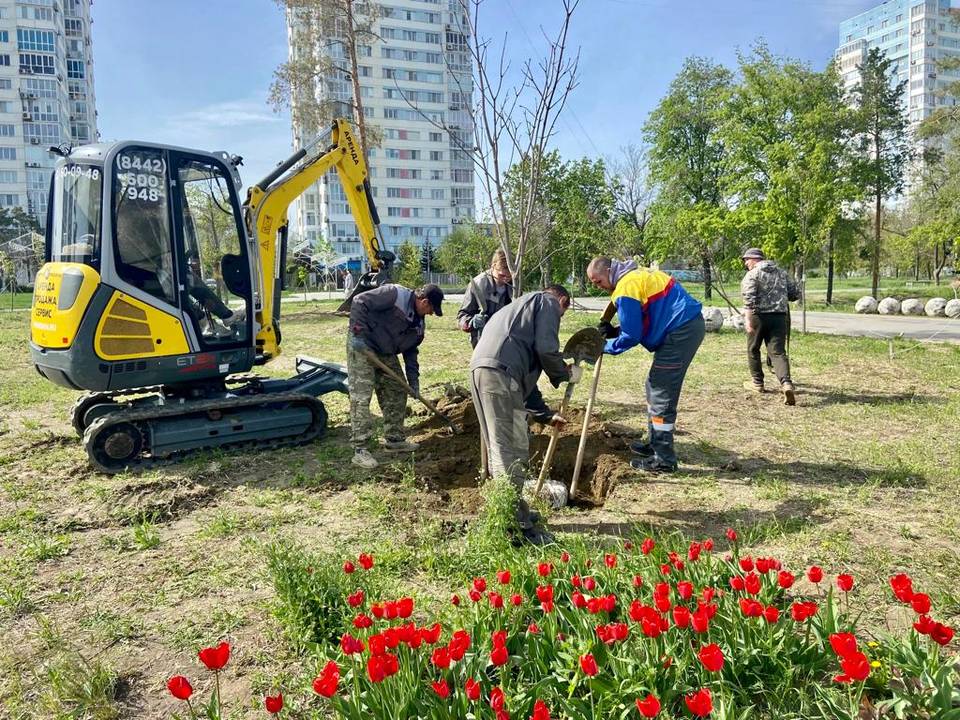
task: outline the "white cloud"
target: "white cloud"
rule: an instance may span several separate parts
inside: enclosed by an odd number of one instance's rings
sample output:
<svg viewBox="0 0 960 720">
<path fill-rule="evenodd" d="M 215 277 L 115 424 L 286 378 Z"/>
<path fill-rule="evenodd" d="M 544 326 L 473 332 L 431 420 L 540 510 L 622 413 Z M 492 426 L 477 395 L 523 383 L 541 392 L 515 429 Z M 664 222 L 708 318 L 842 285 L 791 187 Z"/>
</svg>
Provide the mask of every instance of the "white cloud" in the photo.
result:
<svg viewBox="0 0 960 720">
<path fill-rule="evenodd" d="M 171 124 L 179 130 L 187 128 L 194 132 L 201 133 L 207 130 L 221 128 L 230 128 L 258 124 L 269 124 L 285 122 L 282 117 L 272 112 L 263 101 L 247 100 L 236 100 L 210 104 L 184 113 L 171 120 Z"/>
</svg>

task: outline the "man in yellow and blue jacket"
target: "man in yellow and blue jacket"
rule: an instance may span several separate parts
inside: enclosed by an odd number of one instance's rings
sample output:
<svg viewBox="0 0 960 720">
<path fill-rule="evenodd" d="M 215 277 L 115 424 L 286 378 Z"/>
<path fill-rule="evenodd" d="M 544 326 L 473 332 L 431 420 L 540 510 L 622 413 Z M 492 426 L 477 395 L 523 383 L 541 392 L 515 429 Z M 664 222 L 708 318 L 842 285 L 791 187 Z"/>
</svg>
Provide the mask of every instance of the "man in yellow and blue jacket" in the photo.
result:
<svg viewBox="0 0 960 720">
<path fill-rule="evenodd" d="M 616 307 L 620 327 L 602 321 L 600 329 L 608 337 L 604 353 L 618 355 L 639 344 L 654 354 L 646 385 L 649 439 L 647 443 L 635 443 L 630 447 L 639 457 L 630 462 L 635 469 L 651 472 L 673 472 L 677 467 L 673 436 L 680 393 L 686 372 L 705 336 L 705 326 L 701 311 L 702 307 L 673 277 L 659 270 L 639 269 L 633 261 L 620 262 L 607 257 L 597 257 L 588 265 L 587 275 L 592 284 L 611 293 L 611 301 Z"/>
</svg>

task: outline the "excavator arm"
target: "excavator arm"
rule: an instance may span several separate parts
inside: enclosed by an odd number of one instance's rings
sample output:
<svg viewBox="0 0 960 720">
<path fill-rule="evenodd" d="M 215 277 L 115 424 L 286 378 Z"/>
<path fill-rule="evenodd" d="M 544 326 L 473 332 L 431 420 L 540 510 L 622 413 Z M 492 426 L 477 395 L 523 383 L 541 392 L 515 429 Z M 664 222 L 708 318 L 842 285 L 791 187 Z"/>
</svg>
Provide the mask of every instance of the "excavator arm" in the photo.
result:
<svg viewBox="0 0 960 720">
<path fill-rule="evenodd" d="M 282 280 L 286 262 L 287 212 L 290 205 L 308 188 L 330 169 L 335 168 L 351 210 L 370 268 L 357 285 L 356 292 L 388 281 L 395 254 L 386 250 L 377 234 L 379 220 L 370 190 L 364 155 L 346 120 L 337 119 L 332 126 L 328 143 L 326 135 L 296 153 L 249 190 L 244 207 L 244 215 L 250 245 L 250 256 L 258 258 L 259 262 L 255 270 L 259 292 L 253 300 L 259 329 L 256 338 L 258 354 L 266 361 L 280 353 L 279 315 Z"/>
</svg>

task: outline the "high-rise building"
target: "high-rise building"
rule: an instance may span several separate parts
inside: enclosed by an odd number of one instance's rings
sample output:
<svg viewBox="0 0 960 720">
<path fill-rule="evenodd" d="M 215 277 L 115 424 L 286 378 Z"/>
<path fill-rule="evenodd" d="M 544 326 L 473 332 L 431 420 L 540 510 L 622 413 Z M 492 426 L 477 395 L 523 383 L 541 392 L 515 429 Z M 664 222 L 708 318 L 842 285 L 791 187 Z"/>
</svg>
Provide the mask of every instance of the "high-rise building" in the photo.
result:
<svg viewBox="0 0 960 720">
<path fill-rule="evenodd" d="M 21 206 L 45 226 L 50 178 L 56 158 L 47 150 L 53 145 L 96 142 L 97 134 L 91 43 L 91 0 L 0 0 L 0 207 Z"/>
<path fill-rule="evenodd" d="M 378 148 L 368 148 L 370 180 L 381 221 L 381 231 L 387 248 L 394 250 L 405 240 L 436 245 L 460 222 L 474 217 L 474 170 L 469 148 L 473 147 L 472 92 L 472 62 L 461 0 L 390 0 L 380 6 L 374 29 L 380 40 L 358 47 L 360 92 L 367 124 L 378 127 L 383 140 Z M 293 212 L 292 225 L 302 239 L 312 242 L 325 237 L 339 258 L 349 258 L 349 264 L 356 268 L 366 259 L 339 182 L 328 177 L 302 195 Z M 353 95 L 349 75 L 339 71 L 338 76 L 325 79 L 317 90 L 319 96 L 335 100 L 348 100 Z M 342 46 L 333 42 L 325 51 L 348 67 Z M 290 14 L 287 23 L 296 23 L 296 15 Z M 291 25 L 289 36 L 293 45 L 295 34 Z M 299 133 L 294 127 L 295 145 Z"/>
<path fill-rule="evenodd" d="M 951 7 L 951 0 L 888 0 L 841 23 L 837 59 L 845 87 L 852 88 L 859 82 L 858 68 L 872 48 L 879 48 L 891 60 L 896 82 L 907 80 L 903 102 L 912 128 L 940 106 L 956 104 L 956 99 L 941 92 L 946 85 L 960 78 L 960 71 L 945 71 L 937 66 L 938 61 L 950 57 L 960 57 L 960 11 Z"/>
</svg>

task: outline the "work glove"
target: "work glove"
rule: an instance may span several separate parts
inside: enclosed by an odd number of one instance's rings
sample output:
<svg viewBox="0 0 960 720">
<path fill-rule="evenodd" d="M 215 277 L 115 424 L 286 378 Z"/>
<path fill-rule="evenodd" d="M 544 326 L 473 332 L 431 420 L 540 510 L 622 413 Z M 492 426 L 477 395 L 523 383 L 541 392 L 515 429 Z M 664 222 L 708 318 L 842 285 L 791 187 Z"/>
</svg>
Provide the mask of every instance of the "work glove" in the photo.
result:
<svg viewBox="0 0 960 720">
<path fill-rule="evenodd" d="M 363 338 L 358 335 L 352 335 L 350 339 L 350 345 L 352 349 L 361 353 L 370 350 L 370 348 Z"/>
<path fill-rule="evenodd" d="M 408 381 L 408 384 L 412 390 L 415 395 L 420 395 L 420 387 L 419 380 L 413 381 L 412 382 Z"/>
<path fill-rule="evenodd" d="M 571 383 L 578 383 L 582 379 L 583 373 L 583 368 L 575 365 L 568 366 L 570 376 L 568 382 Z"/>
<path fill-rule="evenodd" d="M 601 321 L 597 326 L 597 328 L 603 337 L 607 339 L 612 339 L 618 337 L 620 333 L 620 329 L 619 326 L 615 326 L 608 321 Z"/>
<path fill-rule="evenodd" d="M 472 317 L 470 321 L 470 327 L 475 330 L 479 331 L 482 330 L 485 325 L 488 318 L 485 314 L 477 314 Z"/>
<path fill-rule="evenodd" d="M 554 414 L 549 421 L 549 425 L 555 428 L 562 428 L 567 422 L 567 420 L 559 414 Z"/>
</svg>

